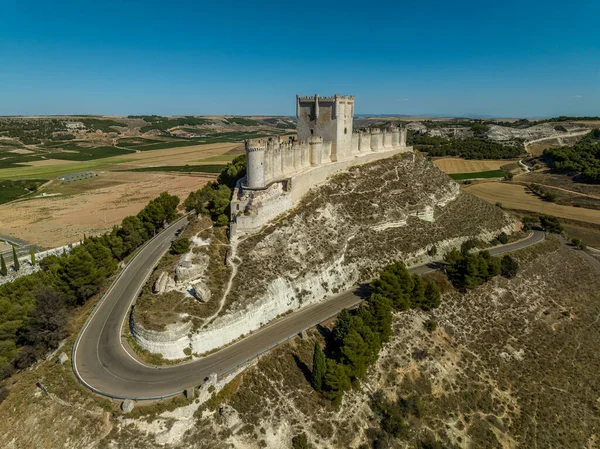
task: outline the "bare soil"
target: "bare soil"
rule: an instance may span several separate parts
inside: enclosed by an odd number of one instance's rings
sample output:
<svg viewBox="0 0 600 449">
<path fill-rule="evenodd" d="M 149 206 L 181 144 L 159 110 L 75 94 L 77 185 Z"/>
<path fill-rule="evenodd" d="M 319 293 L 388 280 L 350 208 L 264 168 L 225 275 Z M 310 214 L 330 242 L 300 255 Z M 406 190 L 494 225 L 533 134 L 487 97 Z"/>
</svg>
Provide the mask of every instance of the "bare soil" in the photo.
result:
<svg viewBox="0 0 600 449">
<path fill-rule="evenodd" d="M 501 169 L 502 167 L 514 165 L 514 162 L 507 160 L 468 160 L 460 158 L 447 157 L 445 158 L 434 159 L 433 162 L 443 171 L 448 174 L 461 173 L 467 173 L 489 171 Z"/>
<path fill-rule="evenodd" d="M 600 210 L 595 210 L 557 204 L 543 200 L 529 191 L 527 187 L 519 184 L 500 182 L 482 182 L 464 186 L 465 191 L 469 192 L 493 204 L 500 202 L 504 208 L 510 209 L 530 211 L 542 214 L 552 215 L 561 218 L 593 223 L 600 224 Z M 519 181 L 523 178 L 519 176 Z"/>
<path fill-rule="evenodd" d="M 55 247 L 83 239 L 84 234 L 93 235 L 105 232 L 121 222 L 124 217 L 137 214 L 150 200 L 165 191 L 179 196 L 182 202 L 190 192 L 198 189 L 213 178 L 209 177 L 154 173 L 115 173 L 107 172 L 92 180 L 86 180 L 64 186 L 55 181 L 48 191 L 62 195 L 5 204 L 0 206 L 0 234 L 19 238 L 47 248 Z"/>
</svg>

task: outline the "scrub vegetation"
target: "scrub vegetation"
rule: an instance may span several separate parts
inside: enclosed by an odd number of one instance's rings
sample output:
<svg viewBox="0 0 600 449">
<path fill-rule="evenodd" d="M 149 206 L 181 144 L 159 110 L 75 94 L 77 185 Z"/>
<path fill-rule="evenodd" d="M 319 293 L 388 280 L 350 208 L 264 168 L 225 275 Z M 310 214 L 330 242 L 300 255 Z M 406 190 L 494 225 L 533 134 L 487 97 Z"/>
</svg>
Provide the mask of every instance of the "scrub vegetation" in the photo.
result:
<svg viewBox="0 0 600 449">
<path fill-rule="evenodd" d="M 151 202 L 135 216 L 126 217 L 121 226 L 115 226 L 111 232 L 97 237 L 84 238 L 83 243 L 60 256 L 48 256 L 40 261 L 41 270 L 0 286 L 0 378 L 11 376 L 15 369 L 22 369 L 31 365 L 48 351 L 54 349 L 66 335 L 69 316 L 74 309 L 86 303 L 91 297 L 100 292 L 109 278 L 115 273 L 119 262 L 131 254 L 166 224 L 176 218 L 179 198 L 165 192 Z"/>
</svg>

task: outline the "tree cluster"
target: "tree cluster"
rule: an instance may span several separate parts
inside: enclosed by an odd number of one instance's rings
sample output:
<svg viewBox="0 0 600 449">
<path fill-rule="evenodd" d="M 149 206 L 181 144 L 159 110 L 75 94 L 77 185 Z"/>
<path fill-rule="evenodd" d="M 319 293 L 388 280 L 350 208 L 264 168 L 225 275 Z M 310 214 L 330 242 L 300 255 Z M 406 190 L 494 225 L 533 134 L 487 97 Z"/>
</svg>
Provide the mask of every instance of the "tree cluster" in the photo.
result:
<svg viewBox="0 0 600 449">
<path fill-rule="evenodd" d="M 336 404 L 340 402 L 345 391 L 351 388 L 352 384 L 359 381 L 365 375 L 367 368 L 377 360 L 381 345 L 389 341 L 392 329 L 392 310 L 404 310 L 411 307 L 427 310 L 440 306 L 440 290 L 435 282 L 426 282 L 416 275 L 410 275 L 403 263 L 395 263 L 387 266 L 379 278 L 373 281 L 371 285 L 372 292 L 366 303 L 361 305 L 358 309 L 342 311 L 335 322 L 331 338 L 327 342 L 327 357 L 321 350 L 320 345 L 315 345 L 313 361 L 312 384 L 317 391 L 322 391 L 324 395 Z"/>
<path fill-rule="evenodd" d="M 600 183 L 600 129 L 594 129 L 572 147 L 564 146 L 557 148 L 545 149 L 543 155 L 544 159 L 555 171 L 565 173 L 575 173 L 577 178 L 586 183 Z"/>
<path fill-rule="evenodd" d="M 564 230 L 558 218 L 553 216 L 545 215 L 539 215 L 539 221 L 543 229 L 548 232 L 552 233 L 561 234 Z"/>
<path fill-rule="evenodd" d="M 140 132 L 143 133 L 154 130 L 154 129 L 165 132 L 172 128 L 180 126 L 196 126 L 210 124 L 212 123 L 209 119 L 189 116 L 174 118 L 170 118 L 158 116 L 141 116 L 146 122 L 151 123 L 140 128 Z"/>
<path fill-rule="evenodd" d="M 170 252 L 175 255 L 185 254 L 186 253 L 190 251 L 191 243 L 188 237 L 182 237 L 177 239 L 171 244 L 171 247 Z"/>
<path fill-rule="evenodd" d="M 84 303 L 101 289 L 106 280 L 116 271 L 119 262 L 154 235 L 155 231 L 176 218 L 179 198 L 164 192 L 135 216 L 126 217 L 120 227 L 115 226 L 109 233 L 96 237 L 84 238 L 82 244 L 59 256 L 47 256 L 39 262 L 41 270 L 0 286 L 0 365 L 6 377 L 15 368 L 23 368 L 35 362 L 37 358 L 47 351 L 55 348 L 64 334 L 69 310 Z"/>
<path fill-rule="evenodd" d="M 413 133 L 409 133 L 408 138 L 408 144 L 413 146 L 420 151 L 426 152 L 433 156 L 458 156 L 468 159 L 508 159 L 517 157 L 522 154 L 524 150 L 522 145 L 514 146 L 505 145 L 482 138 L 466 138 L 462 139 L 454 138 L 447 138 Z M 476 128 L 481 131 L 483 128 Z"/>
<path fill-rule="evenodd" d="M 446 264 L 445 270 L 448 278 L 457 289 L 463 291 L 474 288 L 488 281 L 492 278 L 500 273 L 500 260 L 490 255 L 489 251 L 482 251 L 478 253 L 471 253 L 467 251 L 459 251 L 454 249 L 444 255 L 444 260 Z"/>
<path fill-rule="evenodd" d="M 62 120 L 54 119 L 24 119 L 26 118 L 13 119 L 7 118 L 0 120 L 0 136 L 18 138 L 23 144 L 36 144 L 45 139 L 52 139 L 53 133 L 68 130 Z"/>
<path fill-rule="evenodd" d="M 546 201 L 552 202 L 556 201 L 557 197 L 557 195 L 545 189 L 538 184 L 532 183 L 531 183 L 527 185 L 528 189 L 536 195 Z"/>
<path fill-rule="evenodd" d="M 192 192 L 184 202 L 186 211 L 194 210 L 200 215 L 210 216 L 213 221 L 219 226 L 226 226 L 229 222 L 229 208 L 232 194 L 232 190 L 239 179 L 246 175 L 246 159 L 245 154 L 237 157 L 230 163 L 225 166 L 219 175 L 217 182 L 212 182 L 207 184 L 199 190 Z"/>
</svg>

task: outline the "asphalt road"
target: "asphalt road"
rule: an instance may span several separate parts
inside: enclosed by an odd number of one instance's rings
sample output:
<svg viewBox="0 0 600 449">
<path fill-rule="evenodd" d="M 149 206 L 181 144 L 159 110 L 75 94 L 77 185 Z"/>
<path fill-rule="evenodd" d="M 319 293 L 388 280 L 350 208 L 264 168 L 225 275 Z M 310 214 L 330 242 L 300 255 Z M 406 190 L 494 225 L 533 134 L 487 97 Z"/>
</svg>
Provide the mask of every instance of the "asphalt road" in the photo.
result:
<svg viewBox="0 0 600 449">
<path fill-rule="evenodd" d="M 275 321 L 236 343 L 196 361 L 176 366 L 155 367 L 143 364 L 126 351 L 121 342 L 121 328 L 132 303 L 157 262 L 168 249 L 177 229 L 184 223 L 184 219 L 163 232 L 143 248 L 121 273 L 104 296 L 80 332 L 73 349 L 73 368 L 79 380 L 89 388 L 101 394 L 118 398 L 142 400 L 177 394 L 189 387 L 200 385 L 211 373 L 224 373 L 294 335 L 338 313 L 343 309 L 354 306 L 362 301 L 356 289 L 344 292 L 328 300 L 299 310 Z M 490 249 L 491 255 L 499 255 L 526 247 L 544 240 L 544 232 L 534 231 L 530 237 L 519 242 Z M 435 270 L 435 263 L 411 268 L 411 272 L 421 274 Z"/>
</svg>

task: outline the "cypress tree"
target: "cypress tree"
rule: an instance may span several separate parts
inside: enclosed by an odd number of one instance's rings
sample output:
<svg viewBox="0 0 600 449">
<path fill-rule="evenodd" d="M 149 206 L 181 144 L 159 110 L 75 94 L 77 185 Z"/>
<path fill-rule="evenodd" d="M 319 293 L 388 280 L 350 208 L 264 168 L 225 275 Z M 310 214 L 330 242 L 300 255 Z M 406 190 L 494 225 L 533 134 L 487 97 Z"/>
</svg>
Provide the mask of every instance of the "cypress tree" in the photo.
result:
<svg viewBox="0 0 600 449">
<path fill-rule="evenodd" d="M 15 247 L 13 245 L 13 258 L 15 271 L 19 271 L 20 267 L 19 261 L 17 256 Z"/>
<path fill-rule="evenodd" d="M 36 260 L 35 253 L 33 248 L 30 248 L 30 252 L 31 262 L 32 266 L 35 266 L 36 262 Z"/>
<path fill-rule="evenodd" d="M 3 255 L 0 255 L 0 275 L 5 276 L 6 276 L 8 272 Z"/>
<path fill-rule="evenodd" d="M 326 358 L 318 342 L 315 342 L 314 348 L 313 361 L 312 375 L 311 379 L 311 383 L 313 387 L 316 391 L 321 392 L 323 388 L 323 383 L 327 368 L 326 363 Z"/>
</svg>

